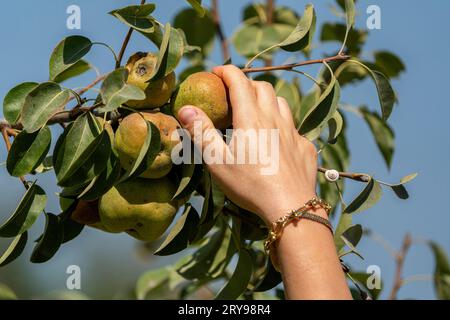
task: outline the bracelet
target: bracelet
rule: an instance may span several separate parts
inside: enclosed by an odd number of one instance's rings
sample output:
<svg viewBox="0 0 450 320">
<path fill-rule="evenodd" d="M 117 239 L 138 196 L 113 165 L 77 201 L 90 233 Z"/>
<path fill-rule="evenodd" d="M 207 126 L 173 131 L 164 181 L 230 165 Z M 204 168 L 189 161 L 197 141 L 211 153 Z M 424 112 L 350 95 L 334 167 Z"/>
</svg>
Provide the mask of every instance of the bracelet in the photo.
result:
<svg viewBox="0 0 450 320">
<path fill-rule="evenodd" d="M 274 266 L 278 272 L 278 268 L 271 253 L 272 248 L 275 243 L 281 236 L 282 232 L 286 225 L 287 225 L 294 220 L 306 219 L 312 221 L 317 222 L 325 226 L 333 233 L 333 229 L 331 223 L 326 219 L 318 215 L 307 212 L 310 210 L 315 210 L 321 208 L 325 210 L 328 216 L 331 211 L 331 206 L 323 200 L 319 198 L 314 197 L 297 210 L 294 210 L 272 223 L 269 233 L 269 235 L 264 244 L 265 250 L 271 258 Z"/>
</svg>

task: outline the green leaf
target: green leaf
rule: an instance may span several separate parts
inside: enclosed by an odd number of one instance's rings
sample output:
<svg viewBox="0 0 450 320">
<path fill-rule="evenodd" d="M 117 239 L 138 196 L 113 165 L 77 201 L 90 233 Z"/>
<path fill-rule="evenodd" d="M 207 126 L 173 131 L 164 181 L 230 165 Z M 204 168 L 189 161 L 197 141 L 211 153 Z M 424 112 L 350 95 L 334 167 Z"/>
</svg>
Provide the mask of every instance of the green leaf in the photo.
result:
<svg viewBox="0 0 450 320">
<path fill-rule="evenodd" d="M 355 5 L 353 0 L 345 0 L 345 4 L 346 16 L 347 26 L 348 30 L 349 30 L 354 27 L 355 23 Z"/>
<path fill-rule="evenodd" d="M 335 230 L 334 237 L 335 246 L 336 246 L 338 252 L 340 252 L 344 248 L 345 244 L 342 238 L 342 236 L 345 232 L 347 230 L 351 227 L 352 221 L 352 214 L 342 213 L 339 220 L 338 224 Z"/>
<path fill-rule="evenodd" d="M 121 106 L 124 103 L 130 100 L 141 100 L 145 99 L 145 93 L 141 89 L 136 86 L 127 83 L 128 74 L 128 70 L 124 68 L 119 68 L 110 73 L 105 79 L 101 87 L 100 92 L 103 102 L 105 106 L 98 109 L 102 112 L 106 112 L 115 110 Z"/>
<path fill-rule="evenodd" d="M 415 173 L 405 177 L 400 180 L 400 183 L 396 184 L 390 184 L 383 182 L 382 184 L 389 186 L 400 199 L 405 200 L 409 198 L 409 194 L 404 185 L 410 182 L 415 179 L 418 175 L 419 174 Z"/>
<path fill-rule="evenodd" d="M 214 23 L 210 15 L 203 15 L 201 18 L 194 9 L 188 8 L 181 11 L 175 16 L 173 24 L 175 28 L 178 28 L 183 30 L 186 36 L 186 40 L 188 44 L 192 46 L 196 46 L 200 47 L 204 56 L 205 56 L 212 50 L 215 37 L 216 33 L 216 28 Z"/>
<path fill-rule="evenodd" d="M 212 183 L 210 173 L 206 170 L 204 170 L 203 179 L 203 184 L 205 192 L 204 199 L 201 212 L 198 230 L 195 238 L 193 242 L 195 242 L 203 238 L 209 231 L 213 226 L 215 222 L 214 201 L 212 191 Z"/>
<path fill-rule="evenodd" d="M 337 23 L 323 23 L 322 28 L 320 40 L 323 42 L 331 41 L 340 43 L 344 39 L 347 32 L 347 27 L 345 24 Z M 369 33 L 365 30 L 358 30 L 352 29 L 348 32 L 347 43 L 346 41 L 347 50 L 347 54 L 354 56 L 359 56 L 366 41 Z"/>
<path fill-rule="evenodd" d="M 63 180 L 69 177 L 71 173 L 75 172 L 78 167 L 77 159 L 84 153 L 89 146 L 100 133 L 99 123 L 91 113 L 86 113 L 77 118 L 74 123 L 66 128 L 64 133 L 60 137 L 55 147 L 54 158 L 53 157 L 55 171 L 58 181 Z"/>
<path fill-rule="evenodd" d="M 388 78 L 380 72 L 376 71 L 371 71 L 370 73 L 375 82 L 377 89 L 379 97 L 382 113 L 382 117 L 384 121 L 387 121 L 391 114 L 396 100 L 396 96 Z"/>
<path fill-rule="evenodd" d="M 450 265 L 449 261 L 448 256 L 442 247 L 436 243 L 430 240 L 429 245 L 433 252 L 435 261 L 434 282 L 435 289 L 438 299 L 445 300 L 450 300 Z"/>
<path fill-rule="evenodd" d="M 305 9 L 302 17 L 295 28 L 286 39 L 282 41 L 279 45 L 283 50 L 291 52 L 299 51 L 309 46 L 313 38 L 315 28 L 316 18 L 315 11 L 313 5 L 309 4 L 305 7 Z"/>
<path fill-rule="evenodd" d="M 34 82 L 25 82 L 16 86 L 10 90 L 7 94 L 4 99 L 3 106 L 3 114 L 6 120 L 11 124 L 16 124 L 20 117 L 23 107 L 25 100 L 29 93 L 35 89 L 39 84 Z"/>
<path fill-rule="evenodd" d="M 105 128 L 87 147 L 73 163 L 71 167 L 67 172 L 65 176 L 58 180 L 58 185 L 65 187 L 75 186 L 79 186 L 89 182 L 103 172 L 107 165 L 107 163 L 111 153 L 111 145 L 110 134 Z"/>
<path fill-rule="evenodd" d="M 50 148 L 51 140 L 51 130 L 46 126 L 36 132 L 32 133 L 28 133 L 25 131 L 20 132 L 15 138 L 10 151 L 8 154 L 7 163 L 7 169 L 10 175 L 17 177 L 23 176 L 30 173 L 42 163 L 46 156 Z"/>
<path fill-rule="evenodd" d="M 88 38 L 81 36 L 69 36 L 60 42 L 54 50 L 51 56 L 49 65 L 50 75 L 50 80 L 54 81 L 70 68 L 83 58 L 90 50 L 92 46 L 92 42 Z"/>
<path fill-rule="evenodd" d="M 0 256 L 0 267 L 4 266 L 15 260 L 23 251 L 27 242 L 28 237 L 27 232 L 23 232 L 23 233 L 16 236 L 11 243 L 4 253 Z M 0 290 L 1 292 L 1 287 Z"/>
<path fill-rule="evenodd" d="M 17 296 L 16 295 L 9 287 L 2 283 L 0 283 L 0 300 L 17 300 Z"/>
<path fill-rule="evenodd" d="M 388 168 L 391 168 L 392 159 L 395 148 L 395 136 L 393 131 L 389 125 L 384 121 L 381 118 L 376 112 L 369 111 L 365 106 L 359 109 L 362 113 L 366 122 L 369 126 L 372 133 L 374 137 L 378 147 L 383 157 Z"/>
<path fill-rule="evenodd" d="M 131 169 L 125 173 L 124 177 L 122 177 L 120 183 L 130 178 L 138 176 L 142 173 L 148 169 L 155 159 L 161 149 L 161 139 L 159 130 L 152 122 L 145 120 L 147 127 L 147 133 L 146 138 L 141 148 L 138 156 L 131 167 Z"/>
<path fill-rule="evenodd" d="M 229 280 L 214 299 L 219 300 L 232 300 L 236 299 L 244 293 L 250 281 L 252 275 L 253 269 L 252 271 L 253 262 L 250 253 L 246 249 L 242 248 L 239 252 L 239 257 L 236 268 L 234 272 Z"/>
<path fill-rule="evenodd" d="M 376 204 L 380 199 L 382 194 L 382 190 L 378 182 L 372 178 L 371 178 L 364 189 L 353 202 L 349 204 L 347 208 L 343 211 L 346 213 L 352 213 L 352 214 L 361 212 L 366 210 L 370 208 Z"/>
<path fill-rule="evenodd" d="M 49 213 L 45 213 L 46 219 L 46 223 L 44 232 L 39 241 L 35 247 L 32 253 L 30 260 L 33 263 L 42 263 L 47 261 L 52 258 L 59 248 L 62 242 L 64 237 L 63 233 L 63 229 L 60 224 L 57 216 L 53 214 Z"/>
<path fill-rule="evenodd" d="M 381 70 L 379 70 L 389 78 L 393 78 L 397 77 L 407 69 L 404 64 L 400 58 L 394 54 L 390 52 L 386 51 L 378 51 L 374 53 L 375 61 L 375 66 Z"/>
<path fill-rule="evenodd" d="M 158 79 L 168 75 L 175 70 L 179 63 L 184 53 L 184 47 L 185 41 L 183 33 L 176 29 L 171 27 L 170 23 L 166 23 L 164 30 L 164 33 L 161 44 L 159 45 L 159 49 L 158 60 L 150 78 L 151 79 L 153 78 Z"/>
<path fill-rule="evenodd" d="M 348 228 L 342 235 L 345 239 L 346 239 L 355 247 L 357 246 L 360 241 L 363 233 L 362 226 L 358 224 Z"/>
<path fill-rule="evenodd" d="M 270 290 L 274 288 L 279 285 L 282 281 L 282 279 L 281 274 L 277 271 L 276 270 L 272 263 L 270 259 L 268 259 L 267 266 L 266 270 L 267 270 L 262 281 L 261 282 L 254 291 L 257 292 L 262 292 Z"/>
<path fill-rule="evenodd" d="M 179 252 L 182 250 L 186 249 L 193 234 L 198 224 L 199 220 L 198 214 L 194 208 L 189 204 L 187 204 L 184 212 L 176 222 L 163 242 L 155 252 L 154 254 L 162 256 L 169 255 Z"/>
<path fill-rule="evenodd" d="M 24 102 L 22 114 L 22 122 L 25 130 L 30 133 L 37 131 L 44 126 L 51 117 L 57 112 L 63 109 L 65 105 L 69 100 L 70 96 L 69 90 L 62 90 L 58 84 L 51 82 L 47 82 L 39 85 L 29 93 Z"/>
<path fill-rule="evenodd" d="M 139 277 L 136 286 L 135 290 L 136 298 L 139 300 L 143 300 L 149 297 L 150 294 L 159 292 L 164 287 L 168 285 L 170 281 L 172 270 L 168 267 L 165 267 L 157 269 L 148 271 Z"/>
<path fill-rule="evenodd" d="M 88 71 L 91 67 L 89 63 L 84 60 L 79 60 L 74 64 L 61 73 L 57 76 L 56 76 L 54 80 L 56 83 L 60 83 L 65 81 L 71 78 L 73 78 L 82 74 Z"/>
<path fill-rule="evenodd" d="M 47 197 L 43 189 L 34 183 L 29 188 L 23 197 L 15 211 L 11 216 L 0 228 L 0 237 L 15 237 L 25 232 L 31 227 L 47 204 Z"/>
<path fill-rule="evenodd" d="M 202 4 L 202 1 L 200 0 L 186 0 L 195 10 L 202 18 L 205 14 L 206 10 L 201 4 Z"/>
<path fill-rule="evenodd" d="M 333 76 L 332 80 L 317 102 L 314 107 L 309 110 L 305 116 L 299 130 L 300 134 L 304 135 L 311 132 L 316 129 L 321 127 L 328 122 L 328 121 L 335 113 L 337 109 L 340 97 L 340 87 L 338 82 L 334 76 Z"/>
<path fill-rule="evenodd" d="M 368 287 L 368 283 L 369 277 L 373 275 L 363 272 L 352 272 L 351 271 L 350 276 L 361 285 L 369 292 L 372 299 L 377 301 L 382 291 L 382 289 L 372 288 L 374 289 L 369 289 Z M 381 284 L 381 288 L 385 287 L 384 286 L 382 282 Z"/>
<path fill-rule="evenodd" d="M 336 143 L 336 141 L 339 135 L 342 131 L 344 124 L 344 120 L 342 116 L 339 111 L 336 111 L 334 115 L 328 120 L 329 135 L 328 136 L 328 143 L 332 144 Z"/>
<path fill-rule="evenodd" d="M 181 180 L 177 190 L 174 195 L 172 199 L 183 199 L 187 197 L 193 193 L 196 189 L 198 185 L 201 181 L 203 174 L 203 166 L 200 164 L 196 164 L 192 162 L 188 164 L 183 164 L 181 170 Z"/>
<path fill-rule="evenodd" d="M 154 19 L 148 16 L 156 9 L 155 4 L 148 3 L 141 5 L 133 5 L 111 11 L 110 14 L 117 18 L 122 22 L 135 29 L 139 31 L 144 32 L 150 33 L 154 32 Z"/>
<path fill-rule="evenodd" d="M 68 217 L 63 217 L 61 213 L 58 217 L 60 219 L 59 222 L 61 229 L 62 229 L 63 237 L 61 241 L 62 244 L 66 243 L 74 239 L 81 233 L 84 228 L 84 225 L 76 222 Z"/>
</svg>

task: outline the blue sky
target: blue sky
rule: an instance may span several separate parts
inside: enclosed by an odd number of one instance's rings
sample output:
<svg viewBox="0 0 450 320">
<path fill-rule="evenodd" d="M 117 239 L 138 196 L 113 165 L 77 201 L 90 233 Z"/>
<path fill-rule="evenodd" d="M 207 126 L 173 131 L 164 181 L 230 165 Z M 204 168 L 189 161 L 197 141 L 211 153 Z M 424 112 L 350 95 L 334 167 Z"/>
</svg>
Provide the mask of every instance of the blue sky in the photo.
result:
<svg viewBox="0 0 450 320">
<path fill-rule="evenodd" d="M 418 172 L 420 177 L 408 186 L 411 197 L 408 201 L 400 201 L 386 189 L 382 200 L 376 207 L 355 217 L 355 222 L 368 226 L 398 248 L 405 233 L 411 231 L 416 241 L 406 261 L 405 276 L 431 274 L 433 267 L 430 250 L 423 244 L 423 239 L 435 239 L 450 253 L 450 212 L 446 204 L 449 197 L 450 153 L 446 140 L 450 137 L 450 108 L 445 95 L 448 83 L 450 40 L 447 14 L 450 10 L 450 1 L 430 0 L 426 4 L 404 0 L 377 0 L 369 3 L 380 5 L 382 12 L 382 29 L 370 32 L 364 54 L 370 57 L 371 50 L 387 49 L 401 56 L 407 67 L 407 72 L 394 82 L 400 101 L 390 121 L 396 132 L 396 150 L 391 171 L 387 170 L 365 124 L 352 115 L 348 114 L 350 146 L 352 153 L 351 170 L 372 173 L 382 180 L 395 182 L 407 174 Z M 127 28 L 106 13 L 132 1 L 41 0 L 37 6 L 35 1 L 5 1 L 0 12 L 0 34 L 3 43 L 0 58 L 3 64 L 0 74 L 0 100 L 15 84 L 26 81 L 45 81 L 48 76 L 48 60 L 52 49 L 66 35 L 81 34 L 95 41 L 107 42 L 118 51 Z M 24 254 L 15 262 L 0 270 L 0 281 L 8 284 L 23 297 L 42 296 L 46 292 L 65 289 L 66 267 L 71 264 L 80 265 L 83 274 L 82 289 L 90 296 L 107 298 L 121 295 L 120 291 L 131 289 L 139 274 L 148 269 L 162 265 L 167 262 L 142 255 L 136 242 L 125 235 L 112 235 L 86 229 L 79 238 L 63 247 L 50 262 L 35 266 L 28 262 L 32 247 L 28 245 Z M 394 266 L 393 260 L 383 248 L 369 239 L 364 239 L 359 250 L 366 257 L 363 262 L 350 258 L 351 264 L 361 270 L 375 264 L 381 267 L 386 293 L 391 289 Z M 0 221 L 5 219 L 14 208 L 23 193 L 22 186 L 17 180 L 9 177 L 4 167 L 0 167 Z M 355 105 L 367 104 L 371 109 L 379 106 L 373 83 L 368 82 L 344 90 L 342 100 Z M 220 1 L 225 33 L 231 35 L 240 21 L 240 9 L 250 1 Z M 399 298 L 434 298 L 431 281 L 421 281 L 406 285 L 400 292 Z M 158 7 L 155 14 L 161 22 L 170 21 L 174 14 L 186 4 L 183 0 L 156 1 Z M 113 69 L 113 61 L 105 48 L 97 47 L 86 57 L 103 72 Z M 66 26 L 66 8 L 72 4 L 80 5 L 82 15 L 82 30 L 68 30 Z M 332 0 L 311 1 L 316 5 L 318 21 L 335 20 L 328 7 Z M 136 34 L 130 44 L 128 52 L 153 50 L 145 38 Z M 38 178 L 50 195 L 57 191 L 52 173 Z M 76 88 L 91 81 L 96 75 L 92 72 L 66 84 Z M 345 196 L 348 201 L 356 196 L 362 187 L 359 183 L 349 183 Z M 366 18 L 366 1 L 359 1 L 358 27 L 364 27 Z M 280 4 L 291 6 L 301 11 L 307 1 L 291 0 L 278 0 Z M 42 216 L 32 230 L 31 238 L 38 236 L 42 229 Z M 332 51 L 339 43 L 318 48 L 316 55 Z M 47 208 L 57 214 L 58 206 L 56 197 L 52 197 Z M 221 58 L 217 46 L 210 62 L 220 64 Z M 0 163 L 6 160 L 4 147 L 0 145 Z M 6 248 L 7 242 L 0 239 L 0 249 Z M 283 55 L 275 61 L 281 63 L 288 57 Z M 234 52 L 234 62 L 242 62 Z M 313 67 L 305 70 L 312 72 L 318 69 Z"/>
</svg>

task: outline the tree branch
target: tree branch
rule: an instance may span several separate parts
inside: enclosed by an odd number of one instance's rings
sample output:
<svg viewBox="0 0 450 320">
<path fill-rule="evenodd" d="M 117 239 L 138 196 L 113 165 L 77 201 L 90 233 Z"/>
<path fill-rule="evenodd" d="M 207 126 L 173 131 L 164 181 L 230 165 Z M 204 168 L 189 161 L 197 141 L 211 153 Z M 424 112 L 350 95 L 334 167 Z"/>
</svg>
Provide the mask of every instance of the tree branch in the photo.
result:
<svg viewBox="0 0 450 320">
<path fill-rule="evenodd" d="M 339 171 L 339 176 L 343 178 L 345 178 L 360 182 L 369 182 L 370 178 L 367 174 L 359 173 L 340 172 Z M 319 172 L 324 173 L 328 170 L 328 169 L 320 167 L 318 169 Z"/>
<path fill-rule="evenodd" d="M 403 282 L 403 274 L 402 276 L 403 271 L 404 261 L 412 243 L 412 239 L 410 234 L 406 234 L 403 240 L 403 244 L 401 250 L 397 253 L 396 258 L 396 269 L 393 288 L 392 289 L 389 298 L 389 300 L 396 300 L 399 291 L 402 286 Z"/>
<path fill-rule="evenodd" d="M 272 66 L 265 67 L 245 68 L 241 69 L 243 73 L 249 74 L 247 73 L 264 72 L 279 70 L 290 70 L 294 68 L 308 65 L 317 64 L 327 63 L 335 61 L 342 61 L 347 60 L 351 58 L 351 56 L 347 55 L 336 55 L 336 56 L 319 59 L 309 60 L 297 63 L 287 64 L 288 65 Z"/>
<path fill-rule="evenodd" d="M 228 42 L 224 32 L 221 24 L 221 20 L 219 12 L 218 0 L 212 0 L 211 5 L 211 10 L 212 18 L 216 28 L 216 32 L 220 40 L 221 44 L 221 48 L 222 52 L 223 60 L 226 61 L 231 57 L 230 54 L 228 46 Z"/>
</svg>

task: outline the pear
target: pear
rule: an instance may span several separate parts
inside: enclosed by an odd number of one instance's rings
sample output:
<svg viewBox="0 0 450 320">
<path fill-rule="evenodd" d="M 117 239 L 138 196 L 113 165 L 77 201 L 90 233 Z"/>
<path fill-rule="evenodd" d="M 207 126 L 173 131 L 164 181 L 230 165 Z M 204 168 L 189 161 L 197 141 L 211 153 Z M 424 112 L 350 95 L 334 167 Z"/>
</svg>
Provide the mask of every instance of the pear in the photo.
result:
<svg viewBox="0 0 450 320">
<path fill-rule="evenodd" d="M 152 179 L 160 178 L 168 174 L 172 168 L 172 164 L 171 153 L 173 148 L 181 141 L 177 131 L 180 127 L 176 119 L 171 116 L 158 112 L 141 112 L 140 114 L 136 113 L 129 115 L 122 120 L 116 132 L 114 145 L 119 157 L 120 162 L 122 167 L 127 170 L 131 169 L 134 162 L 138 157 L 147 135 L 147 124 L 143 118 L 153 123 L 160 130 L 161 144 L 161 149 L 159 153 L 156 157 L 153 163 L 140 177 Z"/>
<path fill-rule="evenodd" d="M 101 197 L 99 204 L 99 213 L 101 222 L 107 231 L 112 232 L 125 232 L 137 239 L 144 241 L 153 241 L 159 238 L 167 229 L 172 222 L 181 203 L 175 200 L 171 200 L 177 189 L 176 184 L 172 182 L 169 178 L 165 178 L 152 180 L 137 178 L 123 182 L 114 187 Z"/>
<path fill-rule="evenodd" d="M 143 100 L 131 100 L 127 102 L 128 106 L 135 109 L 152 109 L 161 107 L 168 102 L 176 86 L 176 78 L 174 72 L 156 80 L 149 80 L 154 70 L 157 63 L 158 57 L 151 53 L 138 52 L 130 57 L 126 65 L 126 68 L 129 72 L 127 83 L 137 86 L 145 92 L 146 98 Z"/>
<path fill-rule="evenodd" d="M 172 112 L 177 119 L 179 110 L 184 106 L 189 105 L 196 106 L 206 113 L 212 121 L 217 129 L 227 129 L 231 124 L 231 110 L 229 107 L 229 100 L 227 91 L 222 79 L 213 73 L 205 72 L 199 72 L 191 75 L 182 82 L 171 100 Z"/>
</svg>

